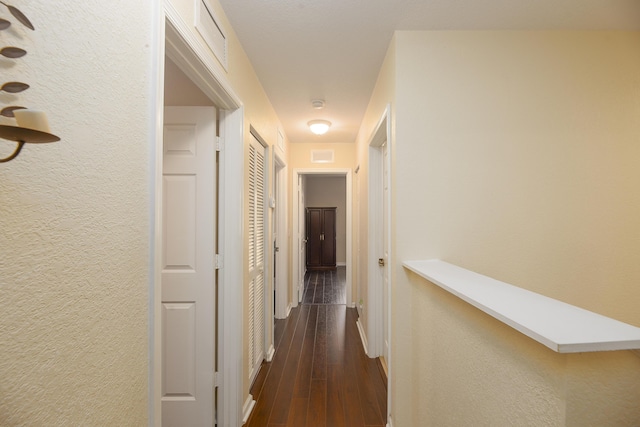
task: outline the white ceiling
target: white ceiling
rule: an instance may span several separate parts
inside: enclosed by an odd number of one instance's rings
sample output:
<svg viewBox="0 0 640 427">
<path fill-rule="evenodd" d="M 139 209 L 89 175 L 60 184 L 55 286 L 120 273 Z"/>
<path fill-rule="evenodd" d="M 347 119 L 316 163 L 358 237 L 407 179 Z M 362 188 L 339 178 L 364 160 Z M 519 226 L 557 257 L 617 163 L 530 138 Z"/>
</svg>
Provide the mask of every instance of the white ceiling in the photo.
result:
<svg viewBox="0 0 640 427">
<path fill-rule="evenodd" d="M 223 7 L 284 127 L 290 142 L 354 142 L 380 67 L 394 30 L 640 30 L 640 0 L 219 0 Z M 305 124 L 311 119 L 327 119 L 333 123 L 329 132 L 321 137 L 312 135 Z M 326 107 L 320 111 L 311 107 L 311 99 L 325 99 Z"/>
</svg>

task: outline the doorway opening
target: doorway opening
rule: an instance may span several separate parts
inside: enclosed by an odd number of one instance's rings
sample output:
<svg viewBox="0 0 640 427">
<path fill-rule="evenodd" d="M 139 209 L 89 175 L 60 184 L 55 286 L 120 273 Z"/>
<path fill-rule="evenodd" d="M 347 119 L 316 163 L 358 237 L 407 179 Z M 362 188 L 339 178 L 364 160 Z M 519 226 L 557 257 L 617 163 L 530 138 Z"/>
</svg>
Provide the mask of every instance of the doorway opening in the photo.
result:
<svg viewBox="0 0 640 427">
<path fill-rule="evenodd" d="M 240 100 L 229 85 L 217 77 L 223 75 L 213 61 L 199 55 L 191 34 L 191 29 L 173 8 L 160 8 L 155 39 L 155 108 L 153 112 L 155 141 L 152 151 L 152 195 L 150 216 L 153 229 L 151 241 L 152 253 L 150 272 L 150 310 L 149 353 L 151 359 L 149 377 L 149 417 L 151 425 L 163 426 L 163 393 L 167 375 L 163 370 L 171 360 L 163 352 L 164 333 L 163 326 L 163 236 L 166 219 L 163 208 L 165 186 L 164 181 L 163 149 L 165 58 L 169 58 L 209 100 L 218 112 L 217 128 L 224 147 L 218 154 L 216 164 L 215 155 L 210 158 L 217 170 L 218 190 L 215 196 L 217 223 L 216 257 L 217 303 L 215 333 L 216 350 L 207 350 L 209 356 L 215 360 L 216 371 L 210 372 L 211 384 L 215 387 L 214 398 L 210 403 L 215 409 L 214 421 L 221 425 L 240 425 L 242 420 L 242 376 L 234 362 L 242 359 L 242 341 L 230 338 L 242 335 L 242 288 L 224 284 L 242 282 L 242 200 L 237 197 L 243 189 L 243 143 L 242 126 L 244 113 Z M 182 378 L 193 378 L 189 373 Z"/>
<path fill-rule="evenodd" d="M 302 300 L 304 292 L 306 265 L 306 249 L 307 245 L 305 224 L 306 218 L 306 206 L 308 206 L 308 194 L 306 194 L 304 182 L 305 177 L 340 177 L 344 179 L 346 204 L 344 208 L 345 224 L 344 249 L 344 261 L 346 273 L 346 302 L 348 307 L 355 307 L 352 294 L 352 175 L 352 169 L 293 169 L 293 201 L 293 222 L 292 226 L 293 234 L 292 240 L 294 250 L 292 251 L 293 305 L 297 306 Z"/>
</svg>

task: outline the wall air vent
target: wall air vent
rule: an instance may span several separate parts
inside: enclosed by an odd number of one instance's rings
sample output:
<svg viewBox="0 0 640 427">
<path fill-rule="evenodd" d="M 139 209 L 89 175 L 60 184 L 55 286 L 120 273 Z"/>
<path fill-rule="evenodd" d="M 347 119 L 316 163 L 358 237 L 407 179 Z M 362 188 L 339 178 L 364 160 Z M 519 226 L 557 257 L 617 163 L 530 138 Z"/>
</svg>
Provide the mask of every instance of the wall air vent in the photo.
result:
<svg viewBox="0 0 640 427">
<path fill-rule="evenodd" d="M 228 67 L 227 52 L 227 39 L 224 31 L 220 24 L 220 20 L 217 19 L 209 0 L 195 0 L 196 4 L 196 9 L 195 26 L 198 32 L 226 71 Z"/>
<path fill-rule="evenodd" d="M 311 150 L 311 163 L 334 163 L 334 150 Z"/>
</svg>

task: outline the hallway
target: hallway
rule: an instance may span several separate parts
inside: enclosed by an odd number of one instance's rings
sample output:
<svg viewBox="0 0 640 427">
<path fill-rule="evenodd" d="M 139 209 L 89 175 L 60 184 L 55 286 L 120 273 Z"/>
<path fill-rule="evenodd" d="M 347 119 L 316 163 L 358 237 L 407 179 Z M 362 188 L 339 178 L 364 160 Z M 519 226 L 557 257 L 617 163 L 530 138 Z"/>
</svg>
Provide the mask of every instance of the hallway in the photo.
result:
<svg viewBox="0 0 640 427">
<path fill-rule="evenodd" d="M 292 310 L 288 318 L 276 321 L 275 330 L 276 351 L 272 363 L 264 363 L 251 389 L 251 393 L 257 402 L 246 425 L 250 427 L 306 427 L 372 426 L 381 427 L 385 425 L 387 394 L 386 379 L 377 360 L 366 357 L 356 325 L 357 313 L 355 309 L 346 307 L 345 268 L 339 266 L 337 270 L 307 273 L 305 280 L 305 291 L 302 304 Z"/>
</svg>

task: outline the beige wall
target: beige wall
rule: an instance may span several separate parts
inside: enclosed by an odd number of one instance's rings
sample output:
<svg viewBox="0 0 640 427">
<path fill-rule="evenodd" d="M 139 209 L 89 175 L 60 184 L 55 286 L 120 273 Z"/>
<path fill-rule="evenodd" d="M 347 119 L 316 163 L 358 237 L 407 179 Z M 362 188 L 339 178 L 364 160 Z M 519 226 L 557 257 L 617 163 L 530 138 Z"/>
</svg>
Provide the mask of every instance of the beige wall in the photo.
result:
<svg viewBox="0 0 640 427">
<path fill-rule="evenodd" d="M 398 236 L 423 235 L 430 239 L 401 239 L 398 256 L 426 258 L 437 256 L 470 269 L 627 322 L 640 324 L 640 313 L 631 295 L 640 296 L 635 279 L 640 278 L 640 265 L 637 261 L 640 206 L 638 157 L 640 153 L 640 120 L 638 114 L 638 55 L 633 55 L 640 39 L 639 33 L 497 33 L 402 33 L 403 51 L 398 53 L 398 70 L 405 70 L 399 80 L 398 142 L 397 168 L 399 207 L 412 200 L 417 209 L 403 210 L 398 219 Z M 421 192 L 408 191 L 407 182 L 421 182 Z"/>
<path fill-rule="evenodd" d="M 0 95 L 1 106 L 17 104 L 47 111 L 52 131 L 62 139 L 56 143 L 25 147 L 17 159 L 0 165 L 0 379 L 0 426 L 147 425 L 148 371 L 149 204 L 150 118 L 151 1 L 117 3 L 90 0 L 81 2 L 41 2 L 27 0 L 12 3 L 28 16 L 37 30 L 26 30 L 3 7 L 0 16 L 13 22 L 11 29 L 2 32 L 3 43 L 22 47 L 30 53 L 22 59 L 2 62 L 2 81 L 26 81 L 32 88 L 18 95 Z M 0 140 L 0 157 L 7 155 L 11 145 Z M 1 118 L 2 124 L 13 124 L 13 120 Z"/>
<path fill-rule="evenodd" d="M 336 261 L 338 265 L 344 265 L 346 261 L 346 177 L 314 175 L 307 175 L 305 185 L 305 201 L 306 207 L 336 207 Z"/>
<path fill-rule="evenodd" d="M 401 268 L 401 260 L 437 258 L 632 324 L 640 327 L 639 300 L 640 206 L 640 94 L 640 34 L 607 32 L 399 32 L 389 51 L 395 56 L 395 114 L 392 158 L 394 199 L 393 348 L 392 412 L 395 426 L 511 425 L 515 420 L 522 425 L 636 425 L 640 420 L 639 358 L 630 351 L 580 355 L 558 355 Z M 394 101 L 386 78 L 373 94 L 370 115 L 380 114 L 381 96 Z M 361 130 L 363 138 L 374 128 L 372 123 Z M 359 138 L 359 157 L 363 159 L 363 139 Z"/>
</svg>

